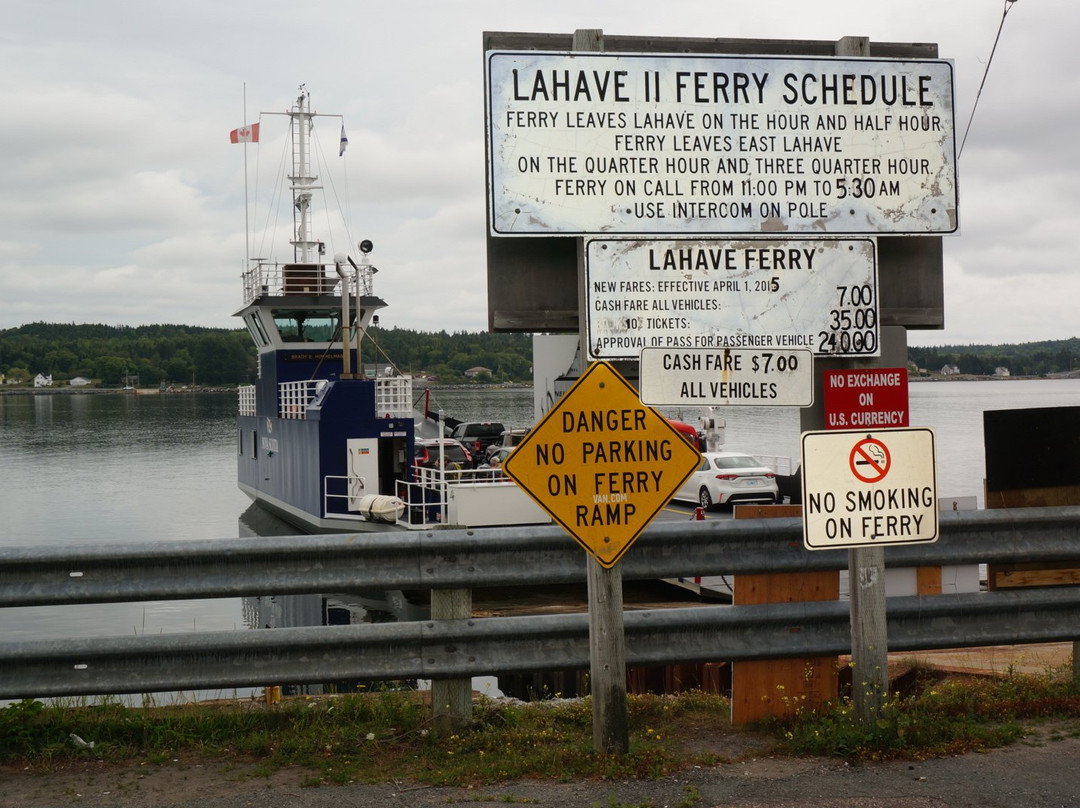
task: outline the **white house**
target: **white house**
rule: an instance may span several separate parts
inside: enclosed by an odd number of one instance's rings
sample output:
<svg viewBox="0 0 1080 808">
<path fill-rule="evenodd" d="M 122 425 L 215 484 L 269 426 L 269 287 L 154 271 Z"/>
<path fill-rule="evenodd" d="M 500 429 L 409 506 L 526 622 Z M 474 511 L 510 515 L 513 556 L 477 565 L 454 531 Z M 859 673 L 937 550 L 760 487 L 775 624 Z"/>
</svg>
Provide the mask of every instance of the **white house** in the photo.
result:
<svg viewBox="0 0 1080 808">
<path fill-rule="evenodd" d="M 69 381 L 69 386 L 86 386 L 91 384 L 91 380 L 80 376 L 76 376 Z"/>
<path fill-rule="evenodd" d="M 52 386 L 53 382 L 51 374 L 45 375 L 39 373 L 34 377 L 33 386 L 36 388 Z"/>
</svg>

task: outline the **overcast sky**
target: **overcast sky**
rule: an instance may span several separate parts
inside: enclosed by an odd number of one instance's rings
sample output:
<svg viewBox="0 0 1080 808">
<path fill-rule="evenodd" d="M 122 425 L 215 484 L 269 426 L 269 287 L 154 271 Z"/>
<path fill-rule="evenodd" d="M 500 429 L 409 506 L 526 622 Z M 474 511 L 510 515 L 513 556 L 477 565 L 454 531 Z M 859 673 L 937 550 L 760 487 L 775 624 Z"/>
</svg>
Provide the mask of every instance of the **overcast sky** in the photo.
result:
<svg viewBox="0 0 1080 808">
<path fill-rule="evenodd" d="M 957 142 L 962 139 L 1004 10 L 1003 0 L 852 0 L 759 0 L 753 3 L 679 0 L 546 0 L 542 3 L 430 0 L 394 3 L 158 0 L 6 0 L 0 36 L 0 150 L 5 156 L 0 192 L 0 329 L 32 322 L 168 323 L 237 327 L 244 236 L 244 147 L 229 144 L 229 131 L 243 123 L 245 82 L 248 118 L 288 108 L 304 82 L 318 112 L 343 114 L 349 140 L 346 183 L 335 188 L 351 210 L 354 236 L 375 241 L 376 293 L 388 301 L 382 325 L 439 331 L 487 329 L 482 31 L 560 32 L 597 27 L 612 35 L 833 40 L 848 35 L 893 42 L 937 42 L 941 57 L 955 62 Z M 910 344 L 1022 342 L 1080 336 L 1080 164 L 1076 145 L 1080 128 L 1080 6 L 1072 0 L 1019 0 L 1011 7 L 959 165 L 960 233 L 945 237 L 946 330 L 911 333 Z M 249 149 L 248 175 L 266 191 L 280 155 L 264 147 L 259 164 Z M 336 124 L 321 129 L 324 145 L 336 153 Z M 264 140 L 283 119 L 263 118 Z"/>
</svg>

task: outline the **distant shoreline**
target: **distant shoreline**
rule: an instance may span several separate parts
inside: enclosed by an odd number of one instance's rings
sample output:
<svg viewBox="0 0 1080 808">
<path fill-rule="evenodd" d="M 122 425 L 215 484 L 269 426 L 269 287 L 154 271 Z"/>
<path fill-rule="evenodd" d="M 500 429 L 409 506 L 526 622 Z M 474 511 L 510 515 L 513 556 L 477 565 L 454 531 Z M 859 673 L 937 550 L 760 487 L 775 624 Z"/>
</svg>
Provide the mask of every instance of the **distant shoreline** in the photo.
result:
<svg viewBox="0 0 1080 808">
<path fill-rule="evenodd" d="M 134 395 L 141 396 L 154 395 L 185 395 L 203 393 L 237 393 L 237 387 L 215 387 L 176 389 L 162 391 L 156 388 L 138 388 L 132 389 L 77 387 L 66 386 L 62 387 L 54 387 L 5 389 L 0 389 L 0 395 L 8 396 L 27 395 L 33 396 L 38 395 Z"/>
<path fill-rule="evenodd" d="M 186 395 L 204 393 L 236 393 L 238 388 L 234 386 L 220 387 L 175 388 L 164 391 L 154 388 L 139 388 L 128 390 L 115 388 L 55 387 L 0 389 L 0 396 L 37 395 Z M 927 383 L 969 381 L 1005 382 L 1015 381 L 1080 379 L 1080 370 L 1055 374 L 1048 376 L 998 376 L 967 374 L 920 376 L 909 375 L 908 380 L 912 383 Z M 525 382 L 472 384 L 424 384 L 415 386 L 435 390 L 469 390 L 516 389 L 531 388 L 533 384 Z"/>
</svg>

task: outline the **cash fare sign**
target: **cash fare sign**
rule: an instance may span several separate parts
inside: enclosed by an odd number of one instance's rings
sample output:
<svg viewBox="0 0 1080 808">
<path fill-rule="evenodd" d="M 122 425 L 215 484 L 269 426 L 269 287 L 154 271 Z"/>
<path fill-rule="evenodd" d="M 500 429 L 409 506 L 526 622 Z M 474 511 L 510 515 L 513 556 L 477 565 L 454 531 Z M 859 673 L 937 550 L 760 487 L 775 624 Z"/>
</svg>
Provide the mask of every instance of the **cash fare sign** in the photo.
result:
<svg viewBox="0 0 1080 808">
<path fill-rule="evenodd" d="M 560 524 L 601 566 L 611 569 L 701 462 L 701 456 L 657 411 L 641 403 L 635 390 L 607 363 L 593 363 L 505 461 L 503 471 Z"/>
<path fill-rule="evenodd" d="M 938 514 L 933 430 L 927 427 L 873 431 L 817 431 L 803 433 L 802 444 L 804 545 L 809 550 L 934 542 L 938 537 Z"/>
</svg>

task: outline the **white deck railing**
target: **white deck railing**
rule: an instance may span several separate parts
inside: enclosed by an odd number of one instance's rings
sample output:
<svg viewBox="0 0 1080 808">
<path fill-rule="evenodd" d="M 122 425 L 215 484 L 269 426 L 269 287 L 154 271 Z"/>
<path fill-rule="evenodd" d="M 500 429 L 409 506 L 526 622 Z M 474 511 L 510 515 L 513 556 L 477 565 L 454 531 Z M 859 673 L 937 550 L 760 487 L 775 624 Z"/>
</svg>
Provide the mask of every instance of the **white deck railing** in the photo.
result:
<svg viewBox="0 0 1080 808">
<path fill-rule="evenodd" d="M 412 378 L 405 376 L 376 377 L 376 417 L 409 418 L 413 417 L 412 394 Z"/>
<path fill-rule="evenodd" d="M 313 264 L 303 265 L 272 263 L 260 263 L 243 272 L 243 304 L 248 305 L 263 297 L 277 297 L 294 294 L 340 295 L 340 281 L 332 265 Z M 359 273 L 360 295 L 373 295 L 373 273 L 371 267 L 361 263 Z M 350 270 L 349 286 L 351 292 L 356 293 L 356 271 Z"/>
<path fill-rule="evenodd" d="M 256 389 L 254 385 L 245 385 L 238 387 L 238 414 L 243 415 L 252 416 L 256 414 Z"/>
<path fill-rule="evenodd" d="M 790 456 L 783 456 L 755 454 L 753 456 L 770 468 L 778 475 L 790 476 L 793 472 L 794 463 Z"/>
<path fill-rule="evenodd" d="M 410 377 L 381 377 L 376 379 L 376 416 L 386 418 L 412 418 L 412 386 Z M 323 379 L 279 383 L 278 388 L 279 418 L 306 419 L 307 407 L 322 391 L 329 382 Z M 256 394 L 254 385 L 238 387 L 238 411 L 240 415 L 254 415 L 256 411 Z"/>
<path fill-rule="evenodd" d="M 324 379 L 279 383 L 279 417 L 285 419 L 306 419 L 307 408 L 309 403 L 314 400 L 319 393 L 329 382 Z"/>
</svg>

